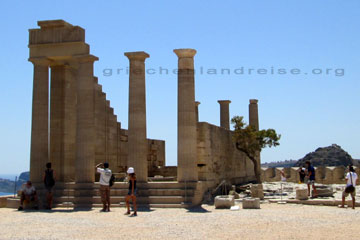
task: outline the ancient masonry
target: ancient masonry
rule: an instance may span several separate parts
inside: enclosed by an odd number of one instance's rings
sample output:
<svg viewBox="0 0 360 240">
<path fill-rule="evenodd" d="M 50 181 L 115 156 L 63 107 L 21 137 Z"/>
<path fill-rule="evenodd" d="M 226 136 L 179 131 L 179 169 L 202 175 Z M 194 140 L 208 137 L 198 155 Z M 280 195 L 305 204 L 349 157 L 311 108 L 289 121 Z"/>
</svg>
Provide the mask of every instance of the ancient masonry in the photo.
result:
<svg viewBox="0 0 360 240">
<path fill-rule="evenodd" d="M 315 167 L 315 171 L 316 183 L 325 184 L 344 184 L 345 180 L 345 176 L 348 171 L 344 166 L 339 166 L 327 167 L 321 166 L 323 167 Z M 300 167 L 288 167 L 284 168 L 261 168 L 261 177 L 263 181 L 268 182 L 277 182 L 281 180 L 281 171 L 284 171 L 287 182 L 293 182 L 298 183 L 300 179 L 298 171 Z M 356 166 L 355 170 L 358 175 L 360 174 L 360 168 Z"/>
<path fill-rule="evenodd" d="M 139 203 L 157 207 L 183 207 L 200 203 L 204 192 L 225 180 L 234 184 L 247 182 L 255 179 L 252 162 L 234 147 L 229 122 L 229 100 L 219 100 L 221 127 L 204 122 L 199 122 L 199 102 L 195 102 L 194 49 L 175 49 L 174 52 L 178 58 L 178 167 L 165 167 L 165 142 L 160 140 L 147 139 L 145 80 L 145 60 L 150 57 L 146 52 L 128 52 L 124 54 L 129 60 L 130 69 L 129 80 L 129 130 L 123 129 L 97 79 L 93 74 L 94 63 L 98 58 L 90 54 L 89 45 L 85 43 L 85 30 L 78 26 L 74 26 L 62 20 L 38 21 L 39 29 L 29 29 L 30 62 L 34 65 L 30 175 L 31 179 L 42 194 L 42 179 L 45 163 L 51 161 L 57 173 L 57 181 L 55 195 L 57 205 L 71 204 L 75 206 L 95 206 L 100 203 L 97 179 L 94 166 L 100 162 L 108 162 L 118 179 L 122 178 L 127 167 L 134 166 L 139 183 Z M 127 184 L 119 181 L 114 186 L 111 193 L 113 203 L 123 203 L 126 192 Z M 249 123 L 259 128 L 257 100 L 250 100 L 249 111 Z"/>
</svg>

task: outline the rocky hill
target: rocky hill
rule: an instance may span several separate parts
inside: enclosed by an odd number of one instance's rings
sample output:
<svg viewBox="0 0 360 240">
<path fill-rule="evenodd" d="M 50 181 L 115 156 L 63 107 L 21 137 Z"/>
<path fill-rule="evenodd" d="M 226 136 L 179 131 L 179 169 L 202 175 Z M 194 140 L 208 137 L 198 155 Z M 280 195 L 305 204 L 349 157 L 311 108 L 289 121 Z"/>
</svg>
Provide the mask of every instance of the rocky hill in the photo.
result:
<svg viewBox="0 0 360 240">
<path fill-rule="evenodd" d="M 11 193 L 14 191 L 15 182 L 11 180 L 5 179 L 1 179 L 0 177 L 0 192 Z M 23 184 L 29 179 L 29 172 L 22 172 L 19 177 L 17 182 L 16 183 L 16 188 L 19 189 L 22 185 Z"/>
<path fill-rule="evenodd" d="M 333 145 L 316 149 L 314 152 L 309 153 L 304 157 L 303 158 L 298 160 L 295 166 L 304 166 L 306 161 L 310 161 L 311 162 L 313 166 L 347 166 L 351 164 L 357 165 L 357 161 L 355 162 L 350 155 L 339 146 L 340 145 L 333 144 Z"/>
</svg>

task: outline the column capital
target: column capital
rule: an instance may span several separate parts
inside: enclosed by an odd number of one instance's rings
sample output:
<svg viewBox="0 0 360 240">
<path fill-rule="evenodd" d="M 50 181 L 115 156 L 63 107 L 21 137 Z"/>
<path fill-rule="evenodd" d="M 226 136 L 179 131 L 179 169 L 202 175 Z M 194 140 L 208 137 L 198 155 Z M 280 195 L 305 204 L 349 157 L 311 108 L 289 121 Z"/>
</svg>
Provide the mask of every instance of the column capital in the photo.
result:
<svg viewBox="0 0 360 240">
<path fill-rule="evenodd" d="M 218 102 L 220 105 L 223 104 L 229 104 L 232 102 L 229 100 L 218 100 Z"/>
<path fill-rule="evenodd" d="M 195 106 L 199 106 L 201 103 L 199 101 L 195 101 Z"/>
<path fill-rule="evenodd" d="M 258 100 L 256 99 L 251 99 L 249 100 L 250 104 L 257 104 L 258 102 Z"/>
<path fill-rule="evenodd" d="M 125 52 L 124 54 L 130 61 L 135 60 L 141 61 L 145 61 L 145 59 L 150 57 L 151 56 L 147 53 L 143 51 L 139 51 L 135 52 Z"/>
<path fill-rule="evenodd" d="M 39 58 L 30 58 L 27 60 L 31 62 L 35 65 L 42 66 L 50 66 L 50 65 L 52 61 L 50 59 L 43 57 Z"/>
<path fill-rule="evenodd" d="M 189 48 L 185 48 L 183 49 L 175 49 L 173 50 L 174 52 L 178 57 L 179 58 L 192 58 L 196 55 L 197 51 L 194 49 Z"/>
</svg>

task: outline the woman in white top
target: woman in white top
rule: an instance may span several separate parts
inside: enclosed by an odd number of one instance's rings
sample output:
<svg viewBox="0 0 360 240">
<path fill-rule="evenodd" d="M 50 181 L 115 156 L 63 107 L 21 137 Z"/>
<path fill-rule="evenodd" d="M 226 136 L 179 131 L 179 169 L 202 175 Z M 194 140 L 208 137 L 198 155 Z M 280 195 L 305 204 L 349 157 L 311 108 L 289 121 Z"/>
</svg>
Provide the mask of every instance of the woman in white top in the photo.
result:
<svg viewBox="0 0 360 240">
<path fill-rule="evenodd" d="M 344 208 L 345 198 L 350 194 L 352 198 L 352 208 L 355 209 L 355 205 L 356 185 L 358 177 L 352 165 L 349 166 L 349 171 L 346 176 L 345 179 L 347 182 L 345 190 L 343 191 L 342 198 L 342 204 L 338 207 Z"/>
</svg>

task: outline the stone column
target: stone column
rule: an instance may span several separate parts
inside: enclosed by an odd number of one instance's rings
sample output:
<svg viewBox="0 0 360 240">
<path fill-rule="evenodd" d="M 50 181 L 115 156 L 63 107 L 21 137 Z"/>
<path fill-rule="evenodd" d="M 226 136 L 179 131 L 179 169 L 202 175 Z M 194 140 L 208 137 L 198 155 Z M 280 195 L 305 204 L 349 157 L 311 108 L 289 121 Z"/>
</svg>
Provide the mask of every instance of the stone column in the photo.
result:
<svg viewBox="0 0 360 240">
<path fill-rule="evenodd" d="M 219 100 L 218 102 L 220 105 L 220 126 L 228 130 L 230 129 L 229 109 L 229 104 L 232 102 L 229 100 Z"/>
<path fill-rule="evenodd" d="M 94 109 L 94 104 L 95 88 L 93 72 L 93 64 L 98 58 L 91 55 L 87 55 L 82 57 L 76 58 L 78 60 L 77 79 L 77 123 L 76 146 L 76 151 L 75 178 L 77 183 L 93 183 L 95 180 L 95 144 Z"/>
<path fill-rule="evenodd" d="M 197 137 L 196 128 L 195 97 L 194 70 L 194 57 L 197 51 L 193 49 L 175 49 L 174 51 L 178 58 L 178 159 L 177 178 L 179 182 L 192 181 L 198 181 L 197 156 Z"/>
<path fill-rule="evenodd" d="M 255 126 L 256 130 L 259 130 L 259 126 L 258 111 L 258 100 L 256 99 L 250 99 L 249 110 L 249 125 Z"/>
<path fill-rule="evenodd" d="M 28 59 L 34 64 L 33 87 L 32 117 L 31 145 L 30 156 L 30 180 L 35 183 L 39 183 L 42 182 L 43 172 L 45 168 L 45 165 L 48 161 L 48 121 L 49 117 L 48 113 L 49 105 L 49 62 L 44 59 Z"/>
<path fill-rule="evenodd" d="M 258 100 L 256 99 L 250 99 L 249 110 L 249 125 L 254 126 L 256 130 L 259 130 L 259 126 L 258 111 Z M 258 168 L 257 168 L 260 174 L 261 165 L 260 152 L 257 152 L 256 155 L 257 162 L 258 164 Z"/>
<path fill-rule="evenodd" d="M 200 104 L 200 102 L 198 101 L 195 102 L 195 107 L 196 121 L 199 122 L 199 112 L 198 107 Z"/>
<path fill-rule="evenodd" d="M 142 52 L 126 52 L 124 55 L 128 57 L 130 66 L 129 81 L 129 98 L 128 143 L 128 167 L 134 167 L 137 177 L 137 181 L 142 182 L 147 182 L 148 174 L 148 165 L 147 160 L 148 146 L 146 136 L 146 102 L 145 79 L 145 59 L 149 57 L 149 54 Z"/>
</svg>

